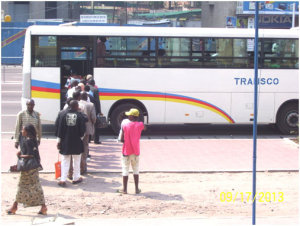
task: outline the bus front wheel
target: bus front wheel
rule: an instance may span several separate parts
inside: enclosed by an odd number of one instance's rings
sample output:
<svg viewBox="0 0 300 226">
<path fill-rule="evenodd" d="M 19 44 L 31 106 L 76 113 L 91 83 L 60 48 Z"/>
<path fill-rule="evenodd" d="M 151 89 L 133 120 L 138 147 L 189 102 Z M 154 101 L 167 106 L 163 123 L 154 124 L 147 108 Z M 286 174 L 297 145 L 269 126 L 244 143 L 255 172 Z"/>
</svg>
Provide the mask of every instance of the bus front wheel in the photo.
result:
<svg viewBox="0 0 300 226">
<path fill-rule="evenodd" d="M 284 134 L 298 134 L 299 118 L 298 104 L 296 103 L 291 103 L 282 108 L 278 114 L 277 121 L 277 123 L 276 123 L 279 130 Z"/>
<path fill-rule="evenodd" d="M 116 107 L 113 111 L 110 118 L 111 122 L 111 127 L 115 134 L 118 134 L 120 130 L 121 126 L 121 123 L 125 116 L 125 112 L 129 111 L 131 108 L 135 108 L 139 110 L 140 113 L 138 121 L 142 121 L 144 120 L 143 115 L 143 113 L 141 109 L 135 105 L 133 104 L 127 103 L 129 104 L 122 104 Z"/>
</svg>

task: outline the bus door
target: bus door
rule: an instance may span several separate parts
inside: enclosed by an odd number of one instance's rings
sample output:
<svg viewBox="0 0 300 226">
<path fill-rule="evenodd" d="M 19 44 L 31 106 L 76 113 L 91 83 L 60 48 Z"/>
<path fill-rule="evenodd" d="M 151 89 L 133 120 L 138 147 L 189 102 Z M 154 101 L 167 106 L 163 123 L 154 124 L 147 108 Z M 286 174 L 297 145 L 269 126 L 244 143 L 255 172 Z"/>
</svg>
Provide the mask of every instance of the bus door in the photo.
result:
<svg viewBox="0 0 300 226">
<path fill-rule="evenodd" d="M 61 110 L 65 104 L 67 97 L 66 95 L 67 91 L 70 87 L 70 83 L 74 78 L 79 80 L 84 77 L 88 74 L 93 74 L 93 63 L 92 56 L 93 58 L 92 46 L 93 42 L 91 37 L 85 36 L 62 36 L 60 42 L 60 57 L 61 79 Z"/>
</svg>

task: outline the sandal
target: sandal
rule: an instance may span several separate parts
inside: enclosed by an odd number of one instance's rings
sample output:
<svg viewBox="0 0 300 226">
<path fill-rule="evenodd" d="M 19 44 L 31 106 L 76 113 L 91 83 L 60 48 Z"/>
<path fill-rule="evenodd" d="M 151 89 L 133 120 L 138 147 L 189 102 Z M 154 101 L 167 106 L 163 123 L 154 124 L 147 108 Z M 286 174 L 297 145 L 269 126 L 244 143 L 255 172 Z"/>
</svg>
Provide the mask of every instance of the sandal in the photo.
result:
<svg viewBox="0 0 300 226">
<path fill-rule="evenodd" d="M 61 181 L 59 183 L 58 181 L 58 186 L 65 187 L 66 187 L 66 183 Z"/>
<path fill-rule="evenodd" d="M 140 194 L 141 193 L 141 189 L 138 189 L 136 192 L 136 194 Z"/>
<path fill-rule="evenodd" d="M 127 194 L 127 192 L 126 192 L 122 189 L 117 189 L 117 191 L 115 192 L 123 194 Z"/>
<path fill-rule="evenodd" d="M 82 182 L 83 180 L 81 176 L 78 180 L 74 181 L 72 181 L 72 184 L 77 184 Z"/>
<path fill-rule="evenodd" d="M 10 210 L 8 210 L 5 212 L 9 215 L 15 215 L 16 214 L 16 210 L 14 211 L 13 212 L 11 208 Z"/>
<path fill-rule="evenodd" d="M 38 214 L 43 215 L 47 215 L 47 208 L 42 209 L 44 208 L 42 208 L 38 213 Z"/>
</svg>

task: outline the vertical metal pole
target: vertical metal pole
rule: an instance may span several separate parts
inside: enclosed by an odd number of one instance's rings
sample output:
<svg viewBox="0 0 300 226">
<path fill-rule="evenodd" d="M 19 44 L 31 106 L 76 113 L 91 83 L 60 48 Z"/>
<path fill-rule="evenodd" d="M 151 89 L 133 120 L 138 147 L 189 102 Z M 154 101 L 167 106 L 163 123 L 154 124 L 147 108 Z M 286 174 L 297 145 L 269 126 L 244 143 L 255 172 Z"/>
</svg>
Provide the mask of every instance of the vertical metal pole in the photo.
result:
<svg viewBox="0 0 300 226">
<path fill-rule="evenodd" d="M 295 26 L 295 15 L 296 3 L 293 3 L 293 7 L 292 18 L 292 28 L 296 27 Z"/>
<path fill-rule="evenodd" d="M 255 72 L 254 79 L 254 113 L 253 134 L 253 179 L 252 200 L 253 201 L 252 208 L 252 225 L 256 225 L 256 155 L 257 149 L 256 151 L 257 143 L 257 102 L 258 82 L 258 31 L 259 11 L 258 13 L 259 2 L 255 2 L 255 36 L 254 63 Z"/>
</svg>

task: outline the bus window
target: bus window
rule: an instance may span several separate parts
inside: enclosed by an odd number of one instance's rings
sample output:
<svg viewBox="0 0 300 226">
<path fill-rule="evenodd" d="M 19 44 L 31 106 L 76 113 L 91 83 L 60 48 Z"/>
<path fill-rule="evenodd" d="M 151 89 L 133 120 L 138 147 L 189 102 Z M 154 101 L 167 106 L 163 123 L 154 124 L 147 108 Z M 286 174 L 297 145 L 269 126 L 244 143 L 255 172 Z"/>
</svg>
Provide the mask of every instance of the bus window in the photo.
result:
<svg viewBox="0 0 300 226">
<path fill-rule="evenodd" d="M 216 55 L 215 55 L 217 63 L 217 67 L 232 67 L 233 65 L 232 61 L 233 59 L 233 39 L 224 39 L 218 38 L 220 39 L 216 39 Z"/>
<path fill-rule="evenodd" d="M 96 52 L 97 56 L 97 66 L 104 66 L 105 62 L 106 50 L 106 41 L 107 41 L 106 37 L 98 37 L 97 40 L 97 48 Z"/>
<path fill-rule="evenodd" d="M 254 40 L 245 38 L 205 38 L 197 37 L 191 38 L 155 37 L 126 37 L 106 37 L 105 50 L 100 55 L 97 49 L 97 67 L 130 67 L 134 68 L 143 67 L 188 68 L 254 68 Z M 298 40 L 278 39 L 260 39 L 258 47 L 259 68 L 298 68 Z M 97 43 L 100 43 L 100 37 L 97 37 Z"/>
<path fill-rule="evenodd" d="M 210 68 L 211 67 L 216 67 L 216 58 L 215 58 L 217 54 L 216 49 L 216 39 L 214 38 L 205 38 L 204 41 L 204 46 L 203 61 L 203 66 L 206 67 Z"/>
<path fill-rule="evenodd" d="M 99 64 L 99 61 L 97 61 L 97 66 L 112 67 L 154 67 L 156 59 L 155 58 L 155 39 L 148 37 L 107 37 L 106 46 L 105 44 L 106 50 L 106 54 L 104 58 L 105 64 L 103 65 Z M 99 60 L 99 53 L 96 58 Z"/>
<path fill-rule="evenodd" d="M 293 61 L 294 65 L 294 69 L 295 68 L 299 69 L 299 40 L 293 40 L 295 48 L 294 51 L 294 55 L 292 55 L 294 58 L 294 63 Z"/>
<path fill-rule="evenodd" d="M 98 67 L 114 67 L 116 66 L 115 57 L 116 56 L 124 55 L 124 53 L 121 53 L 123 48 L 122 45 L 122 38 L 120 37 L 104 37 L 106 38 L 105 45 L 105 53 L 103 50 L 104 48 L 100 49 L 101 39 L 101 37 L 97 37 L 97 47 L 96 56 L 97 60 L 96 61 L 97 64 L 95 65 Z M 104 57 L 101 55 L 105 54 L 105 58 L 101 58 Z"/>
<path fill-rule="evenodd" d="M 161 67 L 186 67 L 188 62 L 191 60 L 189 59 L 190 53 L 190 46 L 191 48 L 190 42 L 191 42 L 190 38 L 164 38 L 164 45 L 161 45 L 161 48 L 157 49 L 162 53 L 163 50 L 165 54 L 159 54 L 159 52 L 158 51 L 158 55 L 162 55 L 158 57 L 158 66 Z"/>
<path fill-rule="evenodd" d="M 297 68 L 299 67 L 298 63 L 299 53 L 299 41 L 297 40 L 285 40 L 285 46 L 282 53 L 283 55 L 282 67 L 287 68 Z"/>
<path fill-rule="evenodd" d="M 214 38 L 206 38 L 205 41 L 205 51 L 208 52 L 215 52 L 216 50 L 216 42 Z"/>
<path fill-rule="evenodd" d="M 199 38 L 192 38 L 192 48 L 193 56 L 201 56 L 203 48 L 203 39 Z"/>
<path fill-rule="evenodd" d="M 147 44 L 142 50 L 141 58 L 139 60 L 139 67 L 155 67 L 156 63 L 156 50 L 155 52 L 156 39 L 154 38 L 147 38 Z"/>
<path fill-rule="evenodd" d="M 56 67 L 58 63 L 57 58 L 57 41 L 56 36 L 32 36 L 32 66 L 35 67 Z"/>
<path fill-rule="evenodd" d="M 189 63 L 189 67 L 202 67 L 204 59 L 203 59 L 204 41 L 202 38 L 191 38 L 191 51 L 190 55 L 191 59 Z"/>
<path fill-rule="evenodd" d="M 61 60 L 87 60 L 87 48 L 85 47 L 65 47 L 61 48 Z"/>
<path fill-rule="evenodd" d="M 127 58 L 127 60 L 132 62 L 137 67 L 146 67 L 151 65 L 151 63 L 154 67 L 155 59 L 155 58 L 150 56 L 156 53 L 154 52 L 156 51 L 151 51 L 151 43 L 153 44 L 155 43 L 151 40 L 155 40 L 153 38 L 139 37 L 128 37 L 127 39 L 126 48 L 127 52 L 126 56 L 131 58 Z M 155 50 L 155 46 L 152 46 L 152 49 Z"/>
<path fill-rule="evenodd" d="M 294 39 L 264 39 L 263 46 L 264 55 L 263 62 L 264 68 L 297 68 L 299 67 L 298 62 L 298 40 Z"/>
<path fill-rule="evenodd" d="M 250 62 L 248 58 L 247 47 L 247 39 L 233 39 L 233 57 L 234 55 L 233 63 L 233 67 L 241 68 L 243 67 L 247 67 L 251 66 L 249 64 Z"/>
</svg>

